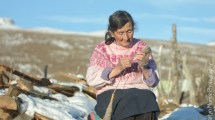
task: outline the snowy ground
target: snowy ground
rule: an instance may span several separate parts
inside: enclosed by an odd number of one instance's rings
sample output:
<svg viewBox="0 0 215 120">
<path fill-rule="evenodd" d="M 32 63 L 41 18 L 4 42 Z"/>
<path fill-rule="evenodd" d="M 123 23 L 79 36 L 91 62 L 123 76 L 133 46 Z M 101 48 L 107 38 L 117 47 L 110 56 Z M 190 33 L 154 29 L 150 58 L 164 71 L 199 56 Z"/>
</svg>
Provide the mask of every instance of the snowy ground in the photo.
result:
<svg viewBox="0 0 215 120">
<path fill-rule="evenodd" d="M 55 120 L 87 120 L 87 116 L 90 115 L 88 114 L 94 111 L 94 107 L 96 103 L 96 101 L 92 98 L 85 94 L 81 92 L 82 89 L 79 90 L 81 91 L 76 92 L 73 97 L 68 97 L 62 94 L 52 94 L 48 92 L 47 93 L 48 89 L 43 87 L 44 88 L 39 88 L 41 92 L 50 94 L 50 97 L 56 98 L 58 101 L 43 99 L 24 94 L 20 94 L 18 97 L 22 99 L 22 101 L 21 105 L 19 109 L 19 112 L 24 113 L 29 116 L 33 118 L 35 112 L 48 117 Z M 84 86 L 82 86 L 73 84 L 74 83 L 65 83 L 61 82 L 60 84 L 66 84 L 69 86 L 74 85 L 80 88 Z M 7 91 L 7 89 L 3 90 L 0 90 L 0 95 L 4 95 Z M 38 89 L 38 87 L 34 87 L 34 90 Z"/>
<path fill-rule="evenodd" d="M 94 112 L 94 108 L 96 104 L 96 101 L 87 95 L 81 92 L 81 91 L 84 86 L 72 83 L 61 82 L 57 84 L 72 86 L 76 86 L 80 88 L 80 91 L 76 92 L 73 97 L 68 97 L 62 94 L 51 94 L 46 88 L 42 88 L 34 87 L 34 90 L 36 90 L 43 93 L 50 94 L 50 97 L 56 98 L 59 101 L 55 101 L 46 99 L 42 99 L 35 97 L 29 96 L 31 95 L 20 94 L 18 97 L 22 99 L 22 103 L 19 109 L 19 112 L 24 113 L 32 118 L 33 118 L 35 112 L 48 117 L 55 120 L 87 120 L 87 115 L 88 117 L 89 113 Z M 215 120 L 215 116 L 205 116 L 201 114 L 200 113 L 201 109 L 197 106 L 189 105 L 181 105 L 180 108 L 176 109 L 176 110 L 169 114 L 167 114 L 158 120 Z M 3 89 L 5 90 L 0 90 L 0 95 L 4 95 L 7 91 L 7 89 Z"/>
<path fill-rule="evenodd" d="M 160 119 L 161 120 L 215 120 L 215 116 L 205 116 L 199 113 L 203 110 L 197 107 L 199 106 L 187 105 L 181 105 L 180 108 L 178 108 L 171 113 L 169 114 L 167 114 Z"/>
</svg>

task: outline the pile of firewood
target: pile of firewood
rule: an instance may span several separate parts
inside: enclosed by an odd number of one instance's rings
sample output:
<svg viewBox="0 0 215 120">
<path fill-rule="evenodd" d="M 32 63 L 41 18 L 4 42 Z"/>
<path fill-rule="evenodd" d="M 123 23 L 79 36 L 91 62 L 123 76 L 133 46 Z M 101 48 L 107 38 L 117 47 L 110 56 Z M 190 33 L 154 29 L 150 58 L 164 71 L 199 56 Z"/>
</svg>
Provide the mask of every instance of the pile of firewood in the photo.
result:
<svg viewBox="0 0 215 120">
<path fill-rule="evenodd" d="M 80 91 L 79 87 L 73 86 L 67 86 L 56 84 L 51 83 L 49 79 L 47 78 L 36 78 L 9 67 L 8 66 L 0 65 L 0 89 L 7 89 L 6 94 L 4 95 L 0 95 L 0 120 L 9 120 L 13 119 L 19 115 L 20 113 L 19 112 L 20 100 L 17 96 L 21 93 L 24 94 L 29 95 L 43 99 L 58 100 L 54 98 L 49 96 L 49 94 L 41 93 L 38 92 L 33 89 L 34 86 L 40 87 L 44 87 L 48 88 L 51 92 L 53 94 L 60 93 L 65 95 L 69 97 L 72 97 L 76 91 Z M 77 83 L 85 84 L 87 86 L 87 85 L 86 81 L 77 77 L 61 73 L 62 76 L 69 78 L 72 82 Z M 82 92 L 95 99 L 96 98 L 95 89 L 91 87 L 86 87 L 82 90 Z M 45 116 L 43 116 L 35 112 L 34 119 L 39 120 L 43 120 L 50 119 Z M 13 75 L 15 75 L 19 77 L 19 79 L 14 84 L 11 77 Z"/>
</svg>

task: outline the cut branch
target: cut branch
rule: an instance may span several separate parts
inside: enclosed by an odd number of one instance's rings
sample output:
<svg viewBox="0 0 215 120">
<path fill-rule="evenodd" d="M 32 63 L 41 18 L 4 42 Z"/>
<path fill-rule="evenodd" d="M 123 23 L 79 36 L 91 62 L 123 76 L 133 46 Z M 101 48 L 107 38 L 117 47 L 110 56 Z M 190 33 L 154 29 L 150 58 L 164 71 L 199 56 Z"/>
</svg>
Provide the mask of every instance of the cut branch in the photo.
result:
<svg viewBox="0 0 215 120">
<path fill-rule="evenodd" d="M 48 80 L 50 79 L 44 78 L 38 79 L 30 76 L 19 71 L 9 67 L 2 65 L 0 65 L 0 67 L 6 68 L 5 69 L 6 71 L 11 72 L 11 73 L 20 77 L 33 83 L 34 84 L 36 84 L 42 86 L 46 86 L 51 84 L 52 83 Z"/>
</svg>

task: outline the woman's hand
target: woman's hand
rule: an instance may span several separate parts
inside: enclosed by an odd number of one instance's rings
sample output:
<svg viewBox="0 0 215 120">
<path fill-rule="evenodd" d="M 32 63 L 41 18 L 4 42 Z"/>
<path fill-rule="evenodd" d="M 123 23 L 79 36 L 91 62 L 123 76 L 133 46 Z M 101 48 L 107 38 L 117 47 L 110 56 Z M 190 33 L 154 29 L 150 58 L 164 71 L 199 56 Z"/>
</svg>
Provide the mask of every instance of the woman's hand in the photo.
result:
<svg viewBox="0 0 215 120">
<path fill-rule="evenodd" d="M 146 65 L 147 63 L 148 65 L 149 58 L 151 55 L 151 49 L 148 45 L 143 51 L 139 52 L 138 51 L 135 57 L 138 61 L 138 64 L 142 67 Z"/>
<path fill-rule="evenodd" d="M 132 63 L 132 61 L 130 57 L 126 57 L 128 58 L 120 58 L 119 62 L 118 63 L 114 69 L 113 69 L 109 75 L 109 77 L 110 79 L 116 76 L 122 72 L 124 70 L 129 67 L 131 67 Z"/>
<path fill-rule="evenodd" d="M 119 63 L 118 62 L 119 68 L 120 66 L 123 70 L 128 67 L 131 67 L 132 64 L 131 59 L 130 57 L 126 58 L 120 58 Z"/>
<path fill-rule="evenodd" d="M 136 59 L 138 60 L 138 64 L 142 67 L 146 65 L 148 62 L 149 61 L 150 53 L 138 52 L 136 55 Z"/>
</svg>

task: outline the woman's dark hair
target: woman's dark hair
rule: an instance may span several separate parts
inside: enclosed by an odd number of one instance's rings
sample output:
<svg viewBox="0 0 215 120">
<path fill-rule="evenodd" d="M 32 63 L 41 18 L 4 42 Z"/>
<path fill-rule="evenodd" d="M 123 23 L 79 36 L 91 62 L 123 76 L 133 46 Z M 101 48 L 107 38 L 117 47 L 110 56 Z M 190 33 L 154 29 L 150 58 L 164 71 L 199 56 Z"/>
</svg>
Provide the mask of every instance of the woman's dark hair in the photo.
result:
<svg viewBox="0 0 215 120">
<path fill-rule="evenodd" d="M 119 10 L 115 12 L 109 17 L 109 21 L 108 30 L 105 35 L 105 44 L 108 45 L 115 41 L 114 37 L 112 37 L 110 32 L 108 31 L 114 32 L 118 29 L 122 28 L 126 23 L 130 22 L 132 24 L 133 28 L 134 31 L 135 23 L 133 20 L 132 16 L 127 12 L 122 10 Z"/>
</svg>

